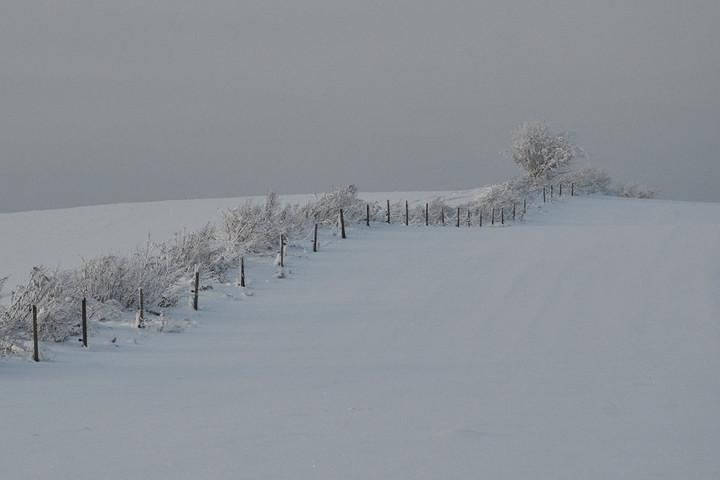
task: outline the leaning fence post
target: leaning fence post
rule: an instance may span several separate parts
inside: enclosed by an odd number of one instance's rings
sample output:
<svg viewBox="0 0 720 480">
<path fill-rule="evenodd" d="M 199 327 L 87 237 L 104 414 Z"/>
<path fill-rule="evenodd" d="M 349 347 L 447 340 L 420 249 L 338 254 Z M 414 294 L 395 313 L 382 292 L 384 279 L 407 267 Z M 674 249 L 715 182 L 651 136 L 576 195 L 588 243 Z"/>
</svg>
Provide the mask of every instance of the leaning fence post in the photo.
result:
<svg viewBox="0 0 720 480">
<path fill-rule="evenodd" d="M 37 313 L 37 309 L 36 305 L 32 305 L 33 338 L 34 350 L 33 358 L 35 362 L 39 362 L 39 353 L 38 334 Z"/>
<path fill-rule="evenodd" d="M 193 308 L 194 310 L 198 310 L 199 288 L 199 269 L 197 265 L 196 265 L 194 273 L 194 279 L 195 277 L 194 284 L 195 288 L 194 289 L 194 295 Z"/>
<path fill-rule="evenodd" d="M 82 339 L 83 345 L 86 349 L 88 347 L 87 338 L 87 317 L 86 302 L 86 298 L 83 298 L 81 303 L 82 317 Z"/>
</svg>

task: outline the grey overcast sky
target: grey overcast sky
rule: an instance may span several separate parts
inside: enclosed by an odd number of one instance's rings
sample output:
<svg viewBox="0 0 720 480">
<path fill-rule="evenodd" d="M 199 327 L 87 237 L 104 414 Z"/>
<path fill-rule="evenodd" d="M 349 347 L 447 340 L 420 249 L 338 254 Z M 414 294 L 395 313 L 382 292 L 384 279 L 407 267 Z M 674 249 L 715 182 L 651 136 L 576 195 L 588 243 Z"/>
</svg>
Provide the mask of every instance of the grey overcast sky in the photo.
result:
<svg viewBox="0 0 720 480">
<path fill-rule="evenodd" d="M 261 195 L 271 188 L 282 194 L 323 192 L 335 185 L 354 183 L 363 191 L 460 190 L 500 182 L 523 172 L 499 153 L 509 145 L 510 130 L 526 119 L 543 119 L 554 129 L 576 131 L 575 140 L 591 155 L 588 162 L 608 172 L 614 181 L 657 186 L 663 198 L 720 202 L 720 2 L 716 0 L 353 0 L 222 0 L 74 0 L 54 1 L 0 0 L 0 212 L 146 200 Z"/>
</svg>

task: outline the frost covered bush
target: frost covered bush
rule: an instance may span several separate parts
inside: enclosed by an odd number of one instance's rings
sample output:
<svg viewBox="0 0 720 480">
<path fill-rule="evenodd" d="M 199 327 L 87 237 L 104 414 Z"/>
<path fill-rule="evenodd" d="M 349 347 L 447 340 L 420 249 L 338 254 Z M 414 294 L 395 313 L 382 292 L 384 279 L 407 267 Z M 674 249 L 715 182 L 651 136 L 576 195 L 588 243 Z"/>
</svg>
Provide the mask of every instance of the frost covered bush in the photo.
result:
<svg viewBox="0 0 720 480">
<path fill-rule="evenodd" d="M 610 193 L 611 178 L 608 174 L 592 166 L 586 166 L 581 169 L 563 173 L 557 180 L 562 183 L 568 186 L 573 184 L 576 192 L 588 194 L 597 193 Z"/>
<path fill-rule="evenodd" d="M 130 255 L 105 254 L 88 261 L 84 261 L 78 273 L 78 279 L 86 296 L 101 302 L 112 300 L 117 301 L 124 309 L 139 308 L 139 289 L 143 288 L 144 303 L 145 307 L 168 307 L 176 304 L 187 288 L 179 282 L 186 268 L 176 265 L 159 249 L 148 241 L 145 249 L 138 249 Z"/>
<path fill-rule="evenodd" d="M 278 248 L 280 235 L 290 238 L 303 229 L 304 217 L 298 214 L 297 207 L 289 205 L 282 206 L 276 192 L 269 192 L 264 205 L 248 200 L 244 205 L 224 212 L 221 219 L 223 237 L 242 252 L 249 252 L 260 253 Z"/>
<path fill-rule="evenodd" d="M 367 204 L 357 197 L 357 187 L 354 185 L 348 185 L 334 188 L 332 192 L 328 194 L 324 194 L 306 203 L 299 208 L 300 214 L 316 223 L 326 225 L 332 225 L 337 221 L 340 210 L 342 209 L 345 221 L 349 223 L 365 220 Z M 370 205 L 371 210 L 370 214 L 372 219 L 379 218 L 383 213 L 383 208 L 376 204 Z"/>
<path fill-rule="evenodd" d="M 616 195 L 620 197 L 637 198 L 655 198 L 657 195 L 657 191 L 653 188 L 649 186 L 632 184 L 633 183 L 627 184 L 621 184 L 616 187 Z"/>
<path fill-rule="evenodd" d="M 331 193 L 318 196 L 302 205 L 282 205 L 277 194 L 273 192 L 269 193 L 264 204 L 260 204 L 251 200 L 247 201 L 243 206 L 228 210 L 223 213 L 221 220 L 223 238 L 242 252 L 262 253 L 278 248 L 280 235 L 284 235 L 289 241 L 305 232 L 315 223 L 328 226 L 333 225 L 338 221 L 340 210 L 342 209 L 346 223 L 356 222 L 366 218 L 366 203 L 357 197 L 357 187 L 352 185 L 335 188 Z M 371 205 L 371 216 L 375 218 L 381 216 L 382 208 L 376 205 Z"/>
<path fill-rule="evenodd" d="M 584 154 L 583 150 L 571 140 L 571 134 L 567 132 L 553 133 L 545 122 L 539 121 L 526 121 L 519 125 L 512 133 L 512 143 L 510 148 L 505 151 L 506 156 L 513 158 L 516 163 L 527 172 L 529 176 L 537 178 L 548 178 L 562 171 L 574 160 Z"/>
<path fill-rule="evenodd" d="M 207 279 L 220 280 L 237 257 L 227 247 L 225 243 L 220 241 L 217 236 L 215 227 L 208 223 L 203 227 L 194 231 L 185 231 L 176 233 L 170 241 L 156 245 L 159 256 L 174 270 L 175 282 L 178 278 L 192 275 L 196 266 L 201 266 L 201 278 Z"/>
<path fill-rule="evenodd" d="M 437 198 L 428 203 L 428 223 L 431 225 L 442 225 L 444 221 L 446 224 L 449 218 L 452 213 L 452 209 L 449 208 L 442 199 Z"/>
<path fill-rule="evenodd" d="M 62 342 L 80 333 L 81 302 L 84 297 L 87 301 L 87 310 L 90 321 L 118 318 L 122 311 L 139 307 L 139 289 L 143 288 L 144 306 L 147 311 L 173 306 L 186 294 L 196 265 L 200 266 L 203 277 L 218 280 L 231 264 L 224 246 L 215 237 L 214 228 L 208 225 L 196 231 L 178 233 L 169 242 L 154 245 L 148 241 L 145 247 L 127 255 L 107 253 L 83 262 L 79 269 L 50 272 L 42 266 L 34 268 L 27 283 L 17 288 L 9 306 L 0 312 L 0 351 L 5 352 L 21 349 L 22 341 L 30 336 L 30 306 L 38 306 L 38 331 L 40 341 Z"/>
<path fill-rule="evenodd" d="M 59 270 L 52 273 L 42 266 L 33 268 L 27 283 L 16 288 L 10 305 L 0 313 L 0 352 L 5 353 L 12 351 L 23 351 L 22 342 L 32 338 L 32 321 L 31 306 L 35 304 L 38 308 L 38 336 L 41 341 L 63 342 L 72 337 L 80 334 L 81 308 L 81 300 L 84 296 L 82 283 L 78 281 L 76 272 Z M 102 303 L 91 299 L 87 303 L 87 311 L 89 318 L 99 320 L 115 315 L 121 307 L 115 302 Z"/>
</svg>

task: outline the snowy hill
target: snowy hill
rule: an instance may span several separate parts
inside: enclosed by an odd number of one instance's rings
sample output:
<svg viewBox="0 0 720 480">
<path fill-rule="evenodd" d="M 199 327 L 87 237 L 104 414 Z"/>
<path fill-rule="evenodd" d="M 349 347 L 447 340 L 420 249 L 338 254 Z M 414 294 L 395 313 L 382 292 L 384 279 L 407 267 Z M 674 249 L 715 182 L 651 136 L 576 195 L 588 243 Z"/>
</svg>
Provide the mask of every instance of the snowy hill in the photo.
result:
<svg viewBox="0 0 720 480">
<path fill-rule="evenodd" d="M 720 477 L 720 299 L 720 204 L 575 196 L 534 209 L 522 221 L 503 228 L 410 227 L 382 224 L 354 225 L 345 241 L 326 234 L 317 254 L 308 246 L 294 249 L 286 260 L 285 278 L 277 278 L 270 259 L 255 259 L 248 267 L 248 297 L 231 282 L 202 292 L 199 312 L 182 305 L 168 312 L 165 326 L 141 331 L 122 324 L 96 329 L 88 350 L 73 344 L 43 346 L 47 361 L 38 364 L 17 358 L 0 358 L 1 412 L 0 460 L 7 478 L 195 478 L 443 479 L 674 478 L 713 479 Z M 113 206 L 0 215 L 3 242 L 0 275 L 19 275 L 18 283 L 34 263 L 74 265 L 87 256 L 141 243 L 149 230 L 160 239 L 184 227 L 193 228 L 217 218 L 217 209 L 236 205 L 236 199 Z M 370 200 L 407 198 L 421 203 L 438 194 L 372 194 Z"/>
</svg>

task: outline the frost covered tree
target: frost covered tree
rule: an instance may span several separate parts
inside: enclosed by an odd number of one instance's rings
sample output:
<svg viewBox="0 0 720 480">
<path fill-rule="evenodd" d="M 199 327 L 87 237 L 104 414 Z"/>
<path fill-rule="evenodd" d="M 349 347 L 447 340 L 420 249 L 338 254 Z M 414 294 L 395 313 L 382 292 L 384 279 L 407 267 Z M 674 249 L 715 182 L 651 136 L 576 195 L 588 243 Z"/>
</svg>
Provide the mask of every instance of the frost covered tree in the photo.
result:
<svg viewBox="0 0 720 480">
<path fill-rule="evenodd" d="M 547 178 L 563 171 L 571 162 L 585 153 L 579 146 L 572 142 L 570 132 L 553 133 L 544 121 L 525 121 L 512 131 L 512 146 L 504 152 L 509 157 L 513 158 L 516 163 L 527 172 L 529 176 L 536 178 Z"/>
</svg>

